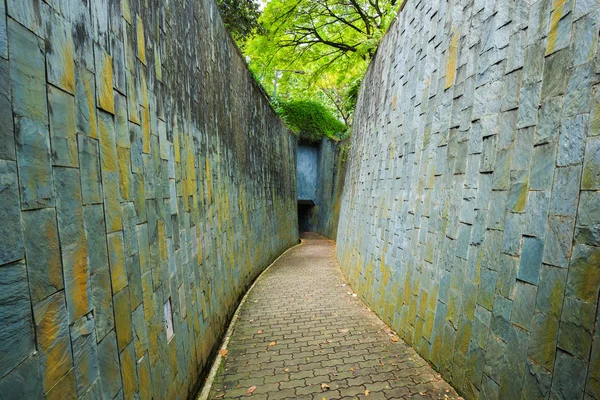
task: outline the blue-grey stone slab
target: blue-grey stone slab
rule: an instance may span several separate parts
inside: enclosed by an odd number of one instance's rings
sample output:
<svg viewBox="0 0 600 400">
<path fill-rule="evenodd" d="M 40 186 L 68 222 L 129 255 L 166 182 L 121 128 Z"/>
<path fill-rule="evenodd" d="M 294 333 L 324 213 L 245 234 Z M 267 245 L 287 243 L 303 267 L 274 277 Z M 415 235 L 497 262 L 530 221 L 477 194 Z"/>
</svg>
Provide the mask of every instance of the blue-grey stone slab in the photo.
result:
<svg viewBox="0 0 600 400">
<path fill-rule="evenodd" d="M 528 282 L 537 286 L 543 255 L 543 248 L 544 242 L 542 239 L 534 237 L 523 237 L 522 249 L 517 278 L 525 282 Z"/>
<path fill-rule="evenodd" d="M 24 243 L 23 232 L 21 222 L 21 216 L 17 175 L 17 167 L 15 161 L 10 161 L 0 160 L 0 222 L 0 239 L 0 265 L 15 261 L 24 257 Z"/>
<path fill-rule="evenodd" d="M 24 360 L 34 353 L 35 349 L 34 340 L 33 320 L 28 288 L 26 268 L 24 262 L 17 262 L 0 267 L 0 318 L 1 322 L 0 327 L 0 376 L 4 376 L 16 367 Z"/>
<path fill-rule="evenodd" d="M 9 65 L 8 61 L 0 59 L 0 114 L 3 116 L 0 120 L 0 159 L 11 160 L 15 160 L 14 124 L 12 114 L 12 104 L 10 84 Z M 0 13 L 0 45 L 1 47 L 2 25 L 3 20 L 1 12 Z M 2 8 L 5 4 L 0 4 L 0 11 Z"/>
</svg>

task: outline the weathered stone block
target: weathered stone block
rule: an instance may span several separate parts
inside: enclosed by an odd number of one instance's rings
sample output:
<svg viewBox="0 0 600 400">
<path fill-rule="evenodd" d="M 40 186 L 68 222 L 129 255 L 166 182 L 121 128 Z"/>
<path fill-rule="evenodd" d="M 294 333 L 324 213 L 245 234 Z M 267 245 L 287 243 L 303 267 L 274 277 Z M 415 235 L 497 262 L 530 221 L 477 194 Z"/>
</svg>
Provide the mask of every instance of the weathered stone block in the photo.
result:
<svg viewBox="0 0 600 400">
<path fill-rule="evenodd" d="M 131 314 L 130 297 L 129 288 L 127 287 L 122 290 L 113 296 L 115 319 L 117 338 L 118 347 L 121 352 L 133 339 Z"/>
<path fill-rule="evenodd" d="M 86 237 L 88 244 L 88 254 L 91 288 L 92 286 L 92 302 L 94 310 L 94 317 L 96 334 L 98 341 L 102 340 L 114 326 L 114 321 L 109 262 L 105 232 L 105 226 L 103 208 L 101 205 L 93 205 L 84 207 L 84 222 Z"/>
<path fill-rule="evenodd" d="M 531 331 L 531 335 L 529 341 L 528 356 L 538 364 L 544 366 L 548 371 L 553 371 L 556 351 L 556 345 L 558 334 L 559 323 L 557 319 L 552 316 L 536 313 L 533 319 Z"/>
<path fill-rule="evenodd" d="M 584 302 L 592 304 L 596 302 L 600 288 L 600 248 L 583 245 L 576 245 L 573 249 L 569 270 L 569 277 L 567 283 L 566 295 L 580 300 Z"/>
<path fill-rule="evenodd" d="M 20 363 L 34 353 L 35 349 L 34 340 L 33 323 L 28 289 L 26 268 L 24 262 L 18 262 L 0 267 L 0 319 L 2 323 L 0 327 L 0 376 L 4 376 L 16 367 Z"/>
<path fill-rule="evenodd" d="M 112 286 L 114 292 L 118 292 L 127 286 L 127 276 L 125 266 L 125 258 L 123 250 L 123 240 L 121 232 L 116 232 L 107 235 L 109 260 L 110 262 L 110 270 Z"/>
<path fill-rule="evenodd" d="M 516 291 L 514 297 L 511 318 L 511 322 L 516 324 L 525 329 L 530 330 L 535 306 L 537 287 L 517 280 L 516 287 Z"/>
<path fill-rule="evenodd" d="M 83 397 L 99 378 L 99 366 L 96 343 L 96 337 L 94 327 L 94 318 L 92 314 L 88 314 L 77 321 L 70 327 L 71 338 L 73 353 L 77 391 L 78 396 Z"/>
<path fill-rule="evenodd" d="M 588 118 L 588 114 L 584 115 L 578 115 L 574 117 L 563 119 L 562 125 L 559 138 L 559 145 L 556 165 L 560 167 L 565 166 L 581 164 L 583 161 L 585 144 L 585 140 L 587 136 Z"/>
<path fill-rule="evenodd" d="M 54 206 L 54 187 L 52 179 L 52 170 L 50 156 L 50 143 L 48 129 L 47 125 L 38 123 L 29 119 L 17 118 L 16 124 L 17 163 L 19 170 L 19 179 L 21 195 L 21 208 L 25 210 L 41 208 Z"/>
<path fill-rule="evenodd" d="M 588 137 L 585 146 L 585 154 L 583 168 L 583 174 L 582 178 L 581 189 L 586 190 L 600 190 L 600 136 L 596 136 L 594 137 Z"/>
<path fill-rule="evenodd" d="M 568 267 L 568 263 L 571 253 L 571 246 L 573 234 L 574 219 L 570 217 L 556 216 L 549 216 L 545 240 L 543 262 L 552 265 L 564 268 Z"/>
<path fill-rule="evenodd" d="M 48 12 L 47 8 L 48 6 L 38 0 L 8 0 L 7 5 L 7 15 L 8 15 L 36 34 L 41 37 L 43 36 L 43 13 Z"/>
<path fill-rule="evenodd" d="M 47 124 L 46 75 L 45 67 L 44 42 L 32 32 L 9 18 L 8 25 L 10 70 L 13 106 L 13 110 L 16 115 L 32 120 L 39 124 Z M 9 7 L 9 12 L 19 7 L 15 5 L 13 9 Z M 34 0 L 26 0 L 26 3 Z M 10 0 L 15 4 L 15 0 Z"/>
<path fill-rule="evenodd" d="M 15 161 L 8 161 L 0 160 L 0 219 L 2 223 L 0 226 L 0 236 L 2 240 L 0 243 L 0 265 L 21 259 L 24 255 L 24 245 L 23 232 L 21 224 L 17 176 L 17 167 Z"/>
<path fill-rule="evenodd" d="M 541 271 L 537 293 L 536 306 L 536 310 L 546 315 L 559 319 L 562 308 L 564 293 L 567 277 L 567 270 L 562 268 L 555 267 L 543 264 Z"/>
<path fill-rule="evenodd" d="M 102 187 L 98 145 L 98 141 L 84 135 L 77 135 L 78 143 L 80 166 L 83 204 L 97 204 L 103 202 L 102 191 Z"/>
<path fill-rule="evenodd" d="M 596 78 L 591 63 L 587 63 L 573 69 L 570 75 L 566 90 L 563 112 L 563 115 L 568 116 L 572 116 L 590 112 L 590 102 L 592 94 L 592 88 L 594 84 L 598 82 L 598 78 Z"/>
<path fill-rule="evenodd" d="M 62 290 L 35 305 L 33 309 L 36 329 L 37 348 L 39 352 L 42 369 L 44 391 L 48 393 L 73 366 L 73 359 L 71 349 L 71 343 L 69 331 L 69 320 L 67 310 L 65 306 L 65 294 Z"/>
<path fill-rule="evenodd" d="M 0 57 L 6 59 L 8 56 L 8 41 L 7 37 L 6 16 L 6 8 L 4 2 L 0 6 Z"/>
<path fill-rule="evenodd" d="M 548 55 L 565 48 L 569 46 L 571 38 L 571 33 L 573 14 L 571 11 L 572 6 L 572 2 L 568 2 L 564 3 L 559 3 L 558 7 L 554 8 L 551 15 L 550 31 L 549 31 L 546 50 L 546 55 Z"/>
<path fill-rule="evenodd" d="M 139 261 L 139 256 L 135 254 L 131 256 L 126 258 L 126 268 L 128 277 L 130 296 L 131 308 L 134 309 L 138 307 L 143 301 L 141 275 Z"/>
<path fill-rule="evenodd" d="M 549 208 L 550 192 L 546 191 L 530 191 L 528 195 L 528 207 L 525 215 L 523 229 L 523 234 L 529 236 L 540 238 L 544 239 Z"/>
<path fill-rule="evenodd" d="M 88 313 L 91 309 L 91 291 L 88 264 L 88 245 L 85 239 L 85 232 L 83 224 L 83 213 L 80 177 L 78 169 L 55 167 L 54 173 L 57 195 L 57 210 L 59 233 L 61 248 L 67 307 L 69 314 L 69 319 L 71 323 Z"/>
<path fill-rule="evenodd" d="M 49 208 L 24 212 L 23 211 L 22 218 L 24 228 L 26 255 L 27 253 L 27 267 L 31 297 L 33 304 L 64 288 L 63 287 L 63 273 L 62 268 L 58 229 L 56 219 L 56 212 L 54 208 Z"/>
<path fill-rule="evenodd" d="M 559 96 L 551 98 L 542 101 L 540 110 L 539 111 L 539 122 L 536 128 L 534 140 L 534 144 L 538 145 L 546 143 L 553 143 L 557 141 L 559 135 L 564 98 L 563 96 Z"/>
<path fill-rule="evenodd" d="M 48 103 L 50 115 L 50 129 L 52 148 L 52 157 L 53 165 L 69 167 L 75 167 L 79 166 L 78 159 L 75 111 L 75 102 L 73 96 L 49 85 L 48 90 Z"/>
<path fill-rule="evenodd" d="M 548 397 L 552 380 L 552 376 L 551 373 L 541 366 L 528 360 L 521 393 L 520 394 L 522 399 L 544 398 Z"/>
<path fill-rule="evenodd" d="M 75 103 L 76 109 L 77 131 L 82 133 L 92 138 L 97 138 L 97 126 L 96 103 L 96 87 L 94 75 L 84 67 L 77 66 L 75 76 Z"/>
<path fill-rule="evenodd" d="M 46 52 L 46 58 L 47 78 L 48 82 L 61 89 L 72 94 L 75 94 L 75 74 L 74 47 L 71 28 L 67 21 L 55 12 L 49 12 L 47 16 L 46 27 L 46 41 L 47 45 Z"/>
<path fill-rule="evenodd" d="M 553 182 L 552 197 L 550 204 L 550 214 L 566 216 L 575 216 L 577 211 L 581 173 L 581 166 L 574 166 L 572 167 L 562 167 L 555 170 L 554 178 Z"/>
<path fill-rule="evenodd" d="M 568 75 L 565 73 L 571 65 L 572 61 L 570 57 L 570 51 L 566 49 L 564 50 L 553 54 L 545 59 L 544 70 L 542 84 L 542 91 L 541 98 L 544 100 L 564 94 L 567 87 L 567 79 Z"/>
<path fill-rule="evenodd" d="M 559 350 L 557 353 L 551 389 L 551 395 L 553 398 L 566 399 L 577 397 L 583 392 L 585 385 L 585 373 L 587 369 L 584 362 L 574 356 Z"/>
<path fill-rule="evenodd" d="M 597 327 L 596 334 L 593 341 L 593 345 L 591 353 L 586 387 L 586 392 L 592 396 L 596 396 L 600 395 L 600 331 Z"/>
<path fill-rule="evenodd" d="M 120 202 L 119 175 L 118 176 L 116 143 L 114 123 L 113 117 L 109 114 L 99 111 L 98 116 L 98 131 L 100 147 L 102 178 L 104 198 L 107 232 L 114 232 L 122 229 Z"/>
<path fill-rule="evenodd" d="M 42 379 L 40 371 L 40 363 L 38 354 L 34 354 L 19 365 L 7 375 L 0 380 L 0 395 L 4 399 L 32 399 L 43 398 L 43 392 Z"/>
<path fill-rule="evenodd" d="M 138 390 L 138 379 L 136 369 L 135 348 L 134 343 L 130 343 L 122 352 L 119 356 L 121 367 L 121 376 L 123 383 L 124 394 L 125 398 L 135 398 Z"/>
<path fill-rule="evenodd" d="M 523 281 L 536 285 L 538 284 L 539 275 L 542 262 L 544 241 L 542 239 L 534 237 L 523 237 L 522 249 L 517 278 Z"/>
<path fill-rule="evenodd" d="M 10 73 L 8 61 L 0 59 L 0 114 L 4 116 L 0 121 L 0 159 L 9 160 L 16 160 L 14 136 L 14 129 L 11 92 L 10 85 Z M 0 48 L 2 45 L 2 24 L 6 22 L 2 15 L 2 9 L 5 4 L 0 4 Z"/>
<path fill-rule="evenodd" d="M 97 103 L 99 108 L 114 115 L 115 109 L 113 87 L 113 65 L 112 56 L 107 53 L 97 45 L 95 49 L 96 69 L 96 85 Z"/>
<path fill-rule="evenodd" d="M 72 399 L 77 398 L 76 384 L 75 371 L 72 367 L 59 381 L 47 394 L 46 392 L 45 398 L 49 400 L 57 400 Z"/>
</svg>

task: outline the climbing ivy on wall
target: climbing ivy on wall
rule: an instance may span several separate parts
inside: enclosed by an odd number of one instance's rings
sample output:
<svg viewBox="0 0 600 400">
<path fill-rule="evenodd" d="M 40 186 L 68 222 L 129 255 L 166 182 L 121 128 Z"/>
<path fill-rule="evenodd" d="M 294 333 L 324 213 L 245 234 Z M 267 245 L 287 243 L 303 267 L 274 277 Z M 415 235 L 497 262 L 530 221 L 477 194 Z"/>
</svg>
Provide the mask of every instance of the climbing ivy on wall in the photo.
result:
<svg viewBox="0 0 600 400">
<path fill-rule="evenodd" d="M 307 100 L 299 100 L 301 101 L 277 102 L 276 110 L 285 121 L 290 129 L 301 137 L 310 141 L 317 141 L 325 137 L 336 139 L 341 139 L 347 136 L 347 129 L 346 125 L 339 121 L 328 109 L 318 102 Z"/>
</svg>

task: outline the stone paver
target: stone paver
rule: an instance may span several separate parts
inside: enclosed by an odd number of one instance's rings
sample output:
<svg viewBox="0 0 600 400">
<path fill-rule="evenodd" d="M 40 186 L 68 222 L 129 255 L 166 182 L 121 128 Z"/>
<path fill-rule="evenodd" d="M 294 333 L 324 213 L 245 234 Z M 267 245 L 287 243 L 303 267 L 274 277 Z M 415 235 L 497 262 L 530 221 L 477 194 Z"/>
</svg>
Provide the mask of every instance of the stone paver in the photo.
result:
<svg viewBox="0 0 600 400">
<path fill-rule="evenodd" d="M 227 354 L 211 391 L 210 399 L 249 397 L 257 399 L 283 399 L 287 398 L 320 399 L 362 398 L 375 399 L 434 398 L 459 398 L 455 390 L 410 347 L 392 333 L 388 327 L 355 297 L 336 264 L 333 242 L 315 234 L 304 234 L 302 244 L 286 254 L 261 277 L 249 295 L 241 310 L 229 345 Z M 256 387 L 252 394 L 247 393 L 252 386 Z"/>
</svg>

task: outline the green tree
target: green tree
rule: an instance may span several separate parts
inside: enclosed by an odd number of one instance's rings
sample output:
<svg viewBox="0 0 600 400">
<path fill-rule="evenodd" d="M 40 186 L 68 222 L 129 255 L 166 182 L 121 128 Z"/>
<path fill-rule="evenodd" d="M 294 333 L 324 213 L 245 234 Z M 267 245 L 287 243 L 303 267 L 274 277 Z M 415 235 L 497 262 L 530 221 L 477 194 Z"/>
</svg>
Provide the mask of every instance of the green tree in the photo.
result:
<svg viewBox="0 0 600 400">
<path fill-rule="evenodd" d="M 233 38 L 242 49 L 247 39 L 254 34 L 261 31 L 261 26 L 259 22 L 259 18 L 261 14 L 259 4 L 253 0 L 216 0 L 217 4 L 224 23 Z"/>
<path fill-rule="evenodd" d="M 336 118 L 331 113 L 328 109 L 318 102 L 306 100 L 299 100 L 301 101 L 278 102 L 276 108 L 278 112 L 286 122 L 289 128 L 303 138 L 313 141 L 317 141 L 324 137 L 335 139 L 340 139 L 346 136 L 347 127 Z"/>
<path fill-rule="evenodd" d="M 350 125 L 353 106 L 348 95 L 362 78 L 382 36 L 395 16 L 399 0 L 271 0 L 267 4 L 259 21 L 265 29 L 247 41 L 245 51 L 250 59 L 250 67 L 266 89 L 272 93 L 275 70 L 304 70 L 306 75 L 283 74 L 278 81 L 278 92 L 284 99 L 309 99 L 322 103 L 346 123 Z"/>
</svg>

